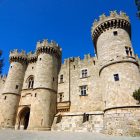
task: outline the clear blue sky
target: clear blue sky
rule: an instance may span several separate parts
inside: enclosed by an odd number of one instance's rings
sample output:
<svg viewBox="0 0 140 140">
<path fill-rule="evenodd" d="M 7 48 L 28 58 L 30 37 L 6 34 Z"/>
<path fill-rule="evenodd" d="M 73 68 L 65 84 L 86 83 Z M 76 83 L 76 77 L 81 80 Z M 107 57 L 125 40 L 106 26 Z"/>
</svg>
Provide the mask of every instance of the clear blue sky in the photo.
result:
<svg viewBox="0 0 140 140">
<path fill-rule="evenodd" d="M 20 50 L 23 49 L 27 51 L 27 52 L 35 49 L 36 43 L 39 40 L 46 38 L 50 40 L 54 40 L 62 47 L 63 51 L 63 59 L 74 56 L 79 56 L 82 58 L 85 54 L 90 53 L 94 55 L 92 42 L 91 37 L 91 27 L 94 19 L 99 17 L 103 13 L 108 14 L 110 10 L 115 10 L 119 11 L 122 10 L 126 12 L 130 17 L 132 25 L 132 43 L 136 53 L 140 55 L 139 47 L 140 35 L 140 21 L 136 16 L 136 12 L 137 10 L 135 5 L 134 0 L 0 0 L 0 47 L 3 51 L 4 62 L 5 64 L 3 69 L 3 73 L 6 74 L 8 71 L 9 63 L 8 61 L 9 51 L 16 48 Z"/>
</svg>

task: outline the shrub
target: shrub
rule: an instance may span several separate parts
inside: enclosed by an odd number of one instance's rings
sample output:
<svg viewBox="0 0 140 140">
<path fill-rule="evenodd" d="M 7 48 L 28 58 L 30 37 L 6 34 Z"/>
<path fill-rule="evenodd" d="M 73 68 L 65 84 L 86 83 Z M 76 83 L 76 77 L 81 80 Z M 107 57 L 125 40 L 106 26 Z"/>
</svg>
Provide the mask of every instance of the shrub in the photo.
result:
<svg viewBox="0 0 140 140">
<path fill-rule="evenodd" d="M 134 99 L 138 101 L 139 105 L 140 103 L 140 87 L 139 89 L 134 91 L 133 94 Z"/>
</svg>

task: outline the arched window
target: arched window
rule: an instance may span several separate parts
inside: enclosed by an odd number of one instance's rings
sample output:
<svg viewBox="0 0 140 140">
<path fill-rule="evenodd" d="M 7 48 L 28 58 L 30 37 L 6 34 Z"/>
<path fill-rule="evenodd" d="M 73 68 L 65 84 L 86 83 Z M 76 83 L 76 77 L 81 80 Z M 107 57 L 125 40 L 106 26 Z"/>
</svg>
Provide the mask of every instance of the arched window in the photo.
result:
<svg viewBox="0 0 140 140">
<path fill-rule="evenodd" d="M 29 76 L 29 77 L 27 80 L 29 90 L 31 88 L 33 88 L 34 82 L 34 77 L 33 76 Z"/>
</svg>

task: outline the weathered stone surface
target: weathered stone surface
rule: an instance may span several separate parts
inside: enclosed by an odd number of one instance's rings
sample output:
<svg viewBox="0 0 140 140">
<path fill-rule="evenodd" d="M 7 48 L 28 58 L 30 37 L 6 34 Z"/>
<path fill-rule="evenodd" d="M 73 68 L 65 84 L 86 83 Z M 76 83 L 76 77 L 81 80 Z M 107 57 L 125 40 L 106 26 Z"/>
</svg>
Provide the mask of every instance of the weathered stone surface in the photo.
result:
<svg viewBox="0 0 140 140">
<path fill-rule="evenodd" d="M 23 129 L 36 130 L 68 131 L 81 132 L 94 132 L 103 133 L 111 135 L 115 135 L 140 136 L 140 106 L 132 96 L 133 92 L 140 87 L 140 71 L 139 66 L 140 62 L 138 56 L 135 55 L 131 42 L 131 27 L 129 19 L 125 13 L 121 12 L 118 15 L 116 11 L 112 11 L 109 16 L 101 15 L 99 21 L 96 20 L 92 29 L 92 36 L 95 48 L 96 56 L 93 57 L 88 54 L 84 56 L 84 60 L 78 57 L 66 59 L 61 66 L 61 50 L 58 44 L 53 41 L 49 43 L 48 40 L 43 40 L 42 42 L 38 42 L 34 53 L 29 53 L 28 55 L 23 51 L 19 53 L 16 49 L 10 53 L 10 61 L 11 63 L 7 77 L 0 77 L 0 128 L 13 128 L 23 130 Z M 81 87 L 85 87 L 86 94 L 82 96 Z M 87 70 L 85 76 L 82 76 L 82 70 Z M 115 75 L 117 75 L 117 79 L 115 79 Z"/>
</svg>

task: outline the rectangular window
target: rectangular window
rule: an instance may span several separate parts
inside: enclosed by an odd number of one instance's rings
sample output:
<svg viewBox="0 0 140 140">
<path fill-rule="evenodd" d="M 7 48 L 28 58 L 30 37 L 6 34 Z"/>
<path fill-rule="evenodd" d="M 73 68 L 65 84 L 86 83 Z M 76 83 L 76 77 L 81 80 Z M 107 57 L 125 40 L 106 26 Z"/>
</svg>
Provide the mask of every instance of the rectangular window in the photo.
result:
<svg viewBox="0 0 140 140">
<path fill-rule="evenodd" d="M 84 113 L 83 116 L 83 123 L 87 121 L 89 121 L 89 114 Z"/>
<path fill-rule="evenodd" d="M 132 51 L 130 47 L 129 48 L 129 53 L 131 57 L 132 55 Z"/>
<path fill-rule="evenodd" d="M 63 75 L 60 75 L 60 83 L 63 83 Z"/>
<path fill-rule="evenodd" d="M 93 61 L 94 66 L 95 65 L 95 61 Z"/>
<path fill-rule="evenodd" d="M 57 116 L 57 118 L 56 123 L 60 123 L 62 119 L 62 115 L 61 114 Z"/>
<path fill-rule="evenodd" d="M 114 74 L 114 79 L 115 81 L 119 81 L 119 74 Z"/>
<path fill-rule="evenodd" d="M 117 33 L 119 32 L 115 31 L 113 32 L 114 36 L 117 36 L 119 34 Z"/>
<path fill-rule="evenodd" d="M 87 94 L 87 85 L 82 86 L 80 87 L 81 95 L 82 96 L 86 96 Z"/>
<path fill-rule="evenodd" d="M 129 55 L 129 51 L 128 47 L 125 47 L 126 54 Z"/>
<path fill-rule="evenodd" d="M 132 52 L 131 47 L 127 47 L 126 45 L 125 49 L 127 56 L 132 56 Z"/>
<path fill-rule="evenodd" d="M 63 94 L 64 93 L 59 93 L 59 102 L 62 102 Z"/>
<path fill-rule="evenodd" d="M 7 98 L 7 96 L 5 96 L 4 99 L 5 101 Z"/>
<path fill-rule="evenodd" d="M 82 78 L 86 78 L 88 76 L 87 73 L 87 69 L 83 69 L 82 72 Z"/>
<path fill-rule="evenodd" d="M 18 89 L 18 87 L 20 86 L 16 85 L 16 89 Z"/>
</svg>

